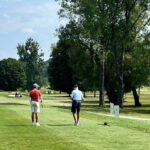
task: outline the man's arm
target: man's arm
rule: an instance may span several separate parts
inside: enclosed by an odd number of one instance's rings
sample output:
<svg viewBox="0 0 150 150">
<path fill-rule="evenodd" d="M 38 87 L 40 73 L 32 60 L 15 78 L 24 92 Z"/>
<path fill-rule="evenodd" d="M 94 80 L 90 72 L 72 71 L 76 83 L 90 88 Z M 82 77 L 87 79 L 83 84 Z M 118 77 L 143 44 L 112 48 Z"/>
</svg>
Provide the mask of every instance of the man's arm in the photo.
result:
<svg viewBox="0 0 150 150">
<path fill-rule="evenodd" d="M 72 102 L 73 100 L 73 90 L 70 95 Z"/>
<path fill-rule="evenodd" d="M 29 99 L 28 100 L 31 105 L 31 93 L 29 93 Z"/>
<path fill-rule="evenodd" d="M 39 100 L 38 100 L 41 105 L 42 108 L 43 106 L 43 99 L 41 95 L 39 96 Z"/>
<path fill-rule="evenodd" d="M 28 100 L 29 102 L 31 105 L 31 98 L 30 96 Z"/>
<path fill-rule="evenodd" d="M 84 101 L 84 97 L 82 92 L 81 91 L 82 97 L 82 101 Z"/>
<path fill-rule="evenodd" d="M 39 94 L 40 98 L 39 103 L 40 101 L 42 108 L 43 106 L 43 98 L 41 92 Z"/>
</svg>

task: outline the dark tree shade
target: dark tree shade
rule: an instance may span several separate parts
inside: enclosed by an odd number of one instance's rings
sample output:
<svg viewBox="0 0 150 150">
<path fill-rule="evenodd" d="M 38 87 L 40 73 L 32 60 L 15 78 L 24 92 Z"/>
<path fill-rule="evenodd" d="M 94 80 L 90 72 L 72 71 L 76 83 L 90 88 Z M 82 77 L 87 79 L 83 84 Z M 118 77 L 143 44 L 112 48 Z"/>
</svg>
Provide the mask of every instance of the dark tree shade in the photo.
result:
<svg viewBox="0 0 150 150">
<path fill-rule="evenodd" d="M 0 61 L 0 89 L 3 90 L 12 91 L 17 89 L 18 88 L 24 88 L 25 84 L 26 84 L 26 80 L 25 71 L 24 71 L 22 66 L 21 65 L 16 59 L 8 58 L 9 59 L 4 59 Z"/>
<path fill-rule="evenodd" d="M 54 47 L 52 52 L 49 64 L 48 72 L 49 76 L 49 81 L 52 89 L 53 88 L 55 90 L 59 90 L 65 92 L 70 93 L 72 89 L 73 85 L 74 82 L 72 78 L 72 74 L 71 67 L 69 65 L 69 60 L 68 51 L 70 47 L 69 48 L 69 44 L 68 44 L 62 40 L 58 42 L 56 47 Z"/>
</svg>

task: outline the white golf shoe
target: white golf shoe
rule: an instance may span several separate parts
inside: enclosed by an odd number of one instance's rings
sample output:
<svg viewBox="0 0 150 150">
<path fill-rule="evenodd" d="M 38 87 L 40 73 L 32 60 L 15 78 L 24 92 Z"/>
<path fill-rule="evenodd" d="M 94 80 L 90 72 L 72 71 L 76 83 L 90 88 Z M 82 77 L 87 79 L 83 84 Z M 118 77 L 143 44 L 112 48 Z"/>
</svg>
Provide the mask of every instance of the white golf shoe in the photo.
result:
<svg viewBox="0 0 150 150">
<path fill-rule="evenodd" d="M 40 125 L 37 121 L 36 126 L 40 126 Z"/>
<path fill-rule="evenodd" d="M 78 122 L 77 121 L 76 126 L 79 126 L 80 123 Z"/>
</svg>

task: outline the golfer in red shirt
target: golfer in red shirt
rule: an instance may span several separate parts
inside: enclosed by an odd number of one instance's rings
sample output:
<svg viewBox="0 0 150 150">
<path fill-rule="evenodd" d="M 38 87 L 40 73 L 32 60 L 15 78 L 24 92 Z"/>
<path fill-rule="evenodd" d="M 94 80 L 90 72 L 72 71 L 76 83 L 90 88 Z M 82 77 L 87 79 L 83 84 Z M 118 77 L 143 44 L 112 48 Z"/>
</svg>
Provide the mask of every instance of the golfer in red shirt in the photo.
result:
<svg viewBox="0 0 150 150">
<path fill-rule="evenodd" d="M 40 102 L 42 102 L 41 90 L 40 92 L 39 87 L 40 86 L 36 83 L 33 84 L 33 88 L 30 92 L 29 95 L 31 99 L 31 110 L 32 112 L 31 117 L 32 121 L 32 125 L 40 126 L 39 122 L 38 121 L 38 113 L 40 113 Z"/>
</svg>

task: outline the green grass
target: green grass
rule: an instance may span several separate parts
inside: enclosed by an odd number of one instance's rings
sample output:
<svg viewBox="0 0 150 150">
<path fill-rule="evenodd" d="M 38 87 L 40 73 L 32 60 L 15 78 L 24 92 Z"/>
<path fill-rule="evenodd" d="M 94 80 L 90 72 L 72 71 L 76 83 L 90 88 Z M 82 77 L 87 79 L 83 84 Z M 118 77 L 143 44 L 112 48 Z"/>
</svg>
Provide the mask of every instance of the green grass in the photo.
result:
<svg viewBox="0 0 150 150">
<path fill-rule="evenodd" d="M 40 118 L 41 127 L 31 126 L 30 111 L 30 107 L 28 101 L 27 93 L 23 93 L 23 98 L 15 98 L 8 95 L 12 95 L 7 92 L 0 92 L 0 150 L 146 150 L 150 149 L 150 121 L 140 121 L 124 119 L 105 116 L 98 114 L 104 113 L 108 114 L 109 110 L 108 103 L 105 108 L 99 108 L 97 98 L 93 98 L 92 96 L 86 98 L 83 104 L 81 114 L 81 122 L 80 126 L 73 126 L 73 120 L 72 116 L 70 112 L 70 99 L 64 94 L 55 94 L 51 95 L 45 94 L 43 95 L 44 99 L 44 108 L 41 109 Z M 131 94 L 128 93 L 124 108 L 121 111 L 121 115 L 137 116 L 140 117 L 150 118 L 150 100 L 150 95 L 144 93 L 141 95 L 143 107 L 139 108 L 134 108 Z M 108 126 L 103 125 L 104 122 L 108 122 Z"/>
</svg>

